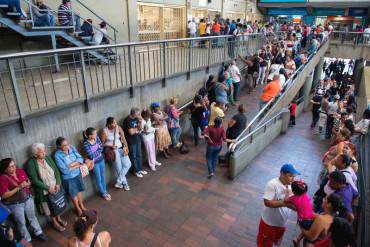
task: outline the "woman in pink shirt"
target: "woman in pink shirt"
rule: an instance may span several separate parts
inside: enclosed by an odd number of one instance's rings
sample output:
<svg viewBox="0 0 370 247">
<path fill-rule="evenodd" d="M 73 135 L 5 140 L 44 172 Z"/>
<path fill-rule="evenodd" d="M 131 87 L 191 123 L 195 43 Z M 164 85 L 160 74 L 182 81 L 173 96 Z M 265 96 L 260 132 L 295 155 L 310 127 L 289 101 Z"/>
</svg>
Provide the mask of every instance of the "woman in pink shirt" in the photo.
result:
<svg viewBox="0 0 370 247">
<path fill-rule="evenodd" d="M 293 194 L 292 196 L 286 197 L 285 202 L 286 206 L 291 208 L 297 212 L 298 223 L 300 227 L 306 230 L 309 230 L 312 224 L 315 217 L 313 210 L 313 208 L 310 197 L 307 193 L 308 188 L 306 183 L 301 180 L 297 181 L 294 181 L 291 185 L 292 190 Z M 303 236 L 302 232 L 298 237 L 296 237 L 293 241 L 294 246 L 298 246 Z"/>
</svg>

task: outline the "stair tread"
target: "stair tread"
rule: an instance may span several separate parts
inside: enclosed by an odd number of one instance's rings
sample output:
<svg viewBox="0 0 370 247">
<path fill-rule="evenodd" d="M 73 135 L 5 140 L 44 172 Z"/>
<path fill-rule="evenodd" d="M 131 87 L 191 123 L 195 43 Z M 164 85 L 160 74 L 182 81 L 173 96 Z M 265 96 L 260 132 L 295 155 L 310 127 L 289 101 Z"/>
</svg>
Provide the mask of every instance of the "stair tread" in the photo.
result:
<svg viewBox="0 0 370 247">
<path fill-rule="evenodd" d="M 0 4 L 0 8 L 7 8 L 10 7 L 6 4 Z"/>
<path fill-rule="evenodd" d="M 7 12 L 6 15 L 11 16 L 20 16 L 20 13 L 16 12 Z"/>
</svg>

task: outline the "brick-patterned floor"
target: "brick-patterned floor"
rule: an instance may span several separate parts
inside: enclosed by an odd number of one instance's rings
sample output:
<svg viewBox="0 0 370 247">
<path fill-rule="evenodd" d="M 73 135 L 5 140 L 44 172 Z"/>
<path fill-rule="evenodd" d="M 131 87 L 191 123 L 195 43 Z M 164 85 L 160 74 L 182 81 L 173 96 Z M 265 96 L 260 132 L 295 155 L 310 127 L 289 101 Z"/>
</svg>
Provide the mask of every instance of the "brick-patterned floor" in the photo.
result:
<svg viewBox="0 0 370 247">
<path fill-rule="evenodd" d="M 156 172 L 152 172 L 143 179 L 138 179 L 130 176 L 129 181 L 132 190 L 128 192 L 120 191 L 110 188 L 113 201 L 106 202 L 96 196 L 86 202 L 87 207 L 97 209 L 99 213 L 99 222 L 96 230 L 108 230 L 112 235 L 112 246 L 175 246 L 255 246 L 255 241 L 258 224 L 262 208 L 262 195 L 264 186 L 268 180 L 278 175 L 281 164 L 288 162 L 295 163 L 310 186 L 311 193 L 316 185 L 315 181 L 320 165 L 320 159 L 325 149 L 325 145 L 317 137 L 313 136 L 309 128 L 310 118 L 310 113 L 305 113 L 298 119 L 296 127 L 290 129 L 286 134 L 279 137 L 256 158 L 236 180 L 231 181 L 226 178 L 226 168 L 222 167 L 217 168 L 216 176 L 211 180 L 206 178 L 207 171 L 205 163 L 205 146 L 193 147 L 188 155 L 178 155 L 167 161 L 161 160 L 163 164 Z M 73 235 L 71 228 L 73 217 L 70 213 L 65 216 L 69 219 L 69 228 L 63 235 L 49 228 L 45 230 L 51 240 L 46 243 L 34 242 L 34 246 L 66 246 L 67 239 Z M 254 92 L 249 96 L 240 97 L 242 102 L 248 102 L 249 119 L 255 114 L 258 102 L 258 93 Z M 289 227 L 282 246 L 290 246 L 291 238 L 297 233 L 294 214 L 289 221 Z"/>
</svg>

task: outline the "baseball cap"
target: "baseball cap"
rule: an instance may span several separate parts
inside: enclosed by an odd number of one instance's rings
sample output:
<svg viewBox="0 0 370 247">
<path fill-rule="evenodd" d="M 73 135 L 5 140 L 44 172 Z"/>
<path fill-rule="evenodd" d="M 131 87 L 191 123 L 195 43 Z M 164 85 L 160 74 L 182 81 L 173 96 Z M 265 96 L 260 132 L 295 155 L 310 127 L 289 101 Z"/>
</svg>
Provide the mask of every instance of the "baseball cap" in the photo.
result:
<svg viewBox="0 0 370 247">
<path fill-rule="evenodd" d="M 156 107 L 160 107 L 160 103 L 158 102 L 153 102 L 151 105 L 151 107 L 155 108 Z"/>
<path fill-rule="evenodd" d="M 290 173 L 296 175 L 300 175 L 300 172 L 297 170 L 296 169 L 293 164 L 287 163 L 285 164 L 284 164 L 281 168 L 280 172 L 283 173 Z"/>
</svg>

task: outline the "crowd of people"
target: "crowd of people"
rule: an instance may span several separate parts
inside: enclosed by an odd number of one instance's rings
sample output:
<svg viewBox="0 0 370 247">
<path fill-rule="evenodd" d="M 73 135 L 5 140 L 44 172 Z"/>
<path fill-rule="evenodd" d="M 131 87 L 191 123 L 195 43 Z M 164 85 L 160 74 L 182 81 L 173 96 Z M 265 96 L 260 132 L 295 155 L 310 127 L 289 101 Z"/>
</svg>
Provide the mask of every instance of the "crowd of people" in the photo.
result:
<svg viewBox="0 0 370 247">
<path fill-rule="evenodd" d="M 42 240 L 47 240 L 47 236 L 43 233 L 36 216 L 35 209 L 49 218 L 52 225 L 56 230 L 62 232 L 66 230 L 67 223 L 62 217 L 68 197 L 71 201 L 77 217 L 73 227 L 76 236 L 69 241 L 70 246 L 89 245 L 99 243 L 108 246 L 112 238 L 108 232 L 95 233 L 94 229 L 98 219 L 98 213 L 85 207 L 82 194 L 86 190 L 83 178 L 93 171 L 97 190 L 103 199 L 108 201 L 113 200 L 107 189 L 105 178 L 105 165 L 110 162 L 115 168 L 115 188 L 129 191 L 130 187 L 127 178 L 127 173 L 131 170 L 135 177 L 142 179 L 150 173 L 143 168 L 144 158 L 141 145 L 145 146 L 146 160 L 149 168 L 153 173 L 162 165 L 157 159 L 157 152 L 166 158 L 174 154 L 174 150 L 178 149 L 183 153 L 189 152 L 181 137 L 180 117 L 184 112 L 177 107 L 177 98 L 170 98 L 166 110 L 162 110 L 159 102 L 153 102 L 148 109 L 132 108 L 120 126 L 114 117 L 108 117 L 104 128 L 100 130 L 90 127 L 81 132 L 83 148 L 79 150 L 64 137 L 58 137 L 55 142 L 56 148 L 54 155 L 48 155 L 44 144 L 35 142 L 31 147 L 32 155 L 23 168 L 18 167 L 12 158 L 2 159 L 0 163 L 0 184 L 1 208 L 13 216 L 18 231 L 24 243 L 31 243 L 31 236 L 26 225 L 26 218 L 35 236 Z M 354 165 L 355 151 L 350 143 L 352 137 L 369 126 L 369 112 L 364 112 L 364 119 L 355 125 L 348 120 L 356 109 L 353 99 L 353 82 L 348 75 L 337 82 L 339 70 L 333 69 L 317 90 L 313 101 L 316 117 L 312 124 L 313 129 L 319 120 L 322 131 L 326 128 L 326 136 L 333 139 L 334 148 L 330 149 L 324 164 L 321 182 L 325 195 L 320 197 L 323 202 L 315 205 L 318 214 L 312 214 L 306 184 L 302 181 L 292 181 L 299 172 L 289 163 L 282 167 L 280 177 L 268 183 L 264 196 L 265 208 L 260 225 L 258 239 L 258 246 L 271 246 L 282 238 L 289 208 L 296 208 L 303 235 L 294 240 L 297 245 L 303 236 L 307 245 L 319 238 L 325 240 L 328 232 L 341 232 L 342 228 L 354 220 L 350 207 L 352 203 L 342 201 L 341 193 L 349 200 L 349 193 L 353 193 L 353 199 L 357 191 L 355 170 L 358 164 Z M 260 108 L 279 95 L 287 80 L 293 76 L 297 68 L 308 61 L 308 56 L 316 52 L 330 30 L 329 27 L 319 27 L 309 31 L 307 26 L 288 24 L 286 28 L 287 32 L 267 41 L 258 52 L 250 57 L 239 57 L 246 66 L 246 73 L 241 71 L 234 60 L 224 66 L 217 77 L 211 75 L 203 87 L 196 94 L 190 107 L 184 110 L 190 113 L 195 147 L 202 139 L 206 144 L 206 160 L 209 179 L 214 176 L 223 143 L 233 143 L 248 125 L 244 106 L 238 102 L 241 82 L 246 79 L 250 92 L 259 84 L 264 85 L 263 92 L 260 98 Z M 227 129 L 224 128 L 225 112 L 236 105 L 239 112 L 227 121 Z M 342 204 L 346 204 L 345 220 L 333 216 L 342 209 Z M 274 30 L 274 24 L 270 24 L 265 28 Z M 276 30 L 283 30 L 285 23 Z M 287 190 L 292 183 L 292 192 Z M 7 239 L 14 244 L 14 238 Z M 340 171 L 348 169 L 348 173 Z"/>
<path fill-rule="evenodd" d="M 341 60 L 335 60 L 324 66 L 325 78 L 315 90 L 312 100 L 312 121 L 311 126 L 313 133 L 321 135 L 322 139 L 329 139 L 330 149 L 323 155 L 321 171 L 318 178 L 318 189 L 311 199 L 307 192 L 309 184 L 294 178 L 301 173 L 291 164 L 285 164 L 281 167 L 280 176 L 271 180 L 267 183 L 263 197 L 265 207 L 260 221 L 257 245 L 263 247 L 278 245 L 282 240 L 286 227 L 287 221 L 292 210 L 296 211 L 298 224 L 301 230 L 301 234 L 292 240 L 294 246 L 299 246 L 303 238 L 303 246 L 328 246 L 343 247 L 354 246 L 354 232 L 353 225 L 355 218 L 354 210 L 359 196 L 357 185 L 357 173 L 360 165 L 356 159 L 356 153 L 359 149 L 359 136 L 367 134 L 370 123 L 370 109 L 365 110 L 361 119 L 355 119 L 356 108 L 354 82 L 352 76 L 343 70 L 345 63 Z M 348 67 L 354 62 L 350 61 Z"/>
</svg>

